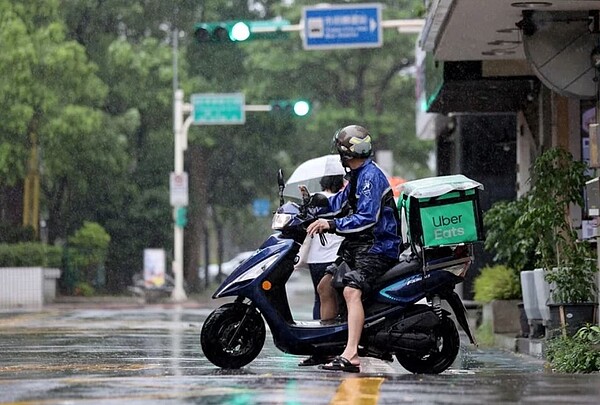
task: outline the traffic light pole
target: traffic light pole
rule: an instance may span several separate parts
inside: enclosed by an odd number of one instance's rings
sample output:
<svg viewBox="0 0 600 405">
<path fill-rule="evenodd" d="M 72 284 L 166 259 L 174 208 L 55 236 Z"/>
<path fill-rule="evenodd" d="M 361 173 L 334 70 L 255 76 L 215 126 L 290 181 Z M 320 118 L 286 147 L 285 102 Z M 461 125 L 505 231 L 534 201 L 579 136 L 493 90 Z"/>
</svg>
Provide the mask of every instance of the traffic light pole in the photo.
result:
<svg viewBox="0 0 600 405">
<path fill-rule="evenodd" d="M 424 19 L 397 19 L 395 20 L 385 20 L 381 21 L 381 26 L 384 28 L 396 28 L 400 33 L 413 34 L 420 34 L 424 25 Z M 250 27 L 251 32 L 254 34 L 267 33 L 271 33 L 279 31 L 284 32 L 303 32 L 303 24 L 292 24 L 285 26 L 278 27 L 272 26 L 264 26 Z"/>
<path fill-rule="evenodd" d="M 272 106 L 270 105 L 245 105 L 243 109 L 247 112 L 268 112 L 272 111 Z"/>
<path fill-rule="evenodd" d="M 184 92 L 179 89 L 175 91 L 173 113 L 174 123 L 173 127 L 174 133 L 174 171 L 176 175 L 182 175 L 184 172 L 184 152 L 187 148 L 188 131 L 193 119 L 190 113 L 192 112 L 192 106 L 183 102 Z M 174 288 L 171 295 L 171 300 L 175 302 L 180 302 L 186 300 L 187 296 L 183 287 L 183 253 L 184 233 L 183 226 L 178 225 L 174 220 L 174 259 L 172 263 L 172 267 L 174 275 Z M 179 205 L 173 208 L 173 218 L 175 219 Z M 184 114 L 190 114 L 184 122 Z"/>
</svg>

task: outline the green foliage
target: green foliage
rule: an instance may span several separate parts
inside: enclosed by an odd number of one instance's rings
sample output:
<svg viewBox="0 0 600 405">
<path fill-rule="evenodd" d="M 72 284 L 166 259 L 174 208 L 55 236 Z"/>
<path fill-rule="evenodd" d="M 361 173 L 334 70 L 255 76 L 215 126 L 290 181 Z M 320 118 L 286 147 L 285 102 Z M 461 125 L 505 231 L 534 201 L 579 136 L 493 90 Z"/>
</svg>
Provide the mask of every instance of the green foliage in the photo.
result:
<svg viewBox="0 0 600 405">
<path fill-rule="evenodd" d="M 529 194 L 527 207 L 517 222 L 518 226 L 526 226 L 537 235 L 536 249 L 539 253 L 539 265 L 547 269 L 546 280 L 557 285 L 552 294 L 556 303 L 571 303 L 586 302 L 594 299 L 596 289 L 595 276 L 597 270 L 595 256 L 595 249 L 591 249 L 586 242 L 579 242 L 577 232 L 572 225 L 569 214 L 569 204 L 583 205 L 583 190 L 588 179 L 586 172 L 587 166 L 585 162 L 575 160 L 568 151 L 558 148 L 552 148 L 540 155 L 534 163 L 531 173 L 532 187 Z"/>
<path fill-rule="evenodd" d="M 585 242 L 574 243 L 563 255 L 567 257 L 564 260 L 565 265 L 561 267 L 553 267 L 547 272 L 545 277 L 548 282 L 555 283 L 556 287 L 552 292 L 553 302 L 560 303 L 572 303 L 595 302 L 596 298 L 596 274 L 598 270 L 597 263 L 595 257 L 596 252 L 595 247 Z"/>
<path fill-rule="evenodd" d="M 486 303 L 496 299 L 501 300 L 517 299 L 521 297 L 520 281 L 514 270 L 503 265 L 497 265 L 493 266 L 488 266 L 484 267 L 474 281 L 474 300 Z"/>
<path fill-rule="evenodd" d="M 493 331 L 493 327 L 491 322 L 485 322 L 479 325 L 475 331 L 475 335 L 478 343 L 481 347 L 493 347 L 495 343 L 495 337 Z"/>
<path fill-rule="evenodd" d="M 47 221 L 49 242 L 64 241 L 86 220 L 101 224 L 112 237 L 106 252 L 108 281 L 115 290 L 124 289 L 132 273 L 141 269 L 141 251 L 148 246 L 167 247 L 172 244 L 172 217 L 168 199 L 168 180 L 173 164 L 172 109 L 173 51 L 173 28 L 182 32 L 177 50 L 178 83 L 188 97 L 194 92 L 244 91 L 248 104 L 265 104 L 274 99 L 306 98 L 313 101 L 311 114 L 303 120 L 275 119 L 270 114 L 248 113 L 246 126 L 191 127 L 186 162 L 191 167 L 192 150 L 199 149 L 192 160 L 203 162 L 200 170 L 190 170 L 190 225 L 190 233 L 209 226 L 209 209 L 236 239 L 245 233 L 232 231 L 237 224 L 255 221 L 250 209 L 254 197 L 275 197 L 276 190 L 274 176 L 280 166 L 289 173 L 303 160 L 329 152 L 331 135 L 339 127 L 351 122 L 364 123 L 373 131 L 376 149 L 393 149 L 396 160 L 395 174 L 408 178 L 430 175 L 426 162 L 434 143 L 417 140 L 414 132 L 414 78 L 402 70 L 412 63 L 416 37 L 384 29 L 385 45 L 381 49 L 304 52 L 298 33 L 290 33 L 288 40 L 199 47 L 192 37 L 193 26 L 200 21 L 263 20 L 280 16 L 294 23 L 299 22 L 302 5 L 315 5 L 308 1 L 261 1 L 250 7 L 246 0 L 216 1 L 109 0 L 97 3 L 72 0 L 35 0 L 27 2 L 0 2 L 0 86 L 2 119 L 0 123 L 0 188 L 6 185 L 18 187 L 28 173 L 27 160 L 35 137 L 40 151 L 42 217 Z M 422 0 L 384 1 L 384 19 L 422 17 Z M 94 267 L 77 253 L 66 252 L 70 262 L 78 267 Z M 246 232 L 254 236 L 262 225 Z M 235 244 L 249 244 L 248 240 L 233 240 Z"/>
<path fill-rule="evenodd" d="M 29 242 L 35 240 L 35 233 L 32 227 L 26 227 L 16 226 L 6 223 L 0 222 L 0 243 L 9 243 Z"/>
<path fill-rule="evenodd" d="M 571 223 L 568 211 L 570 203 L 583 207 L 583 190 L 588 179 L 586 172 L 587 166 L 585 162 L 575 160 L 569 152 L 560 148 L 552 148 L 540 155 L 535 161 L 531 171 L 531 181 L 532 185 L 527 206 L 522 216 L 518 221 L 520 225 L 531 227 L 537 236 L 537 249 L 540 254 L 540 264 L 544 267 L 549 269 L 556 266 L 560 267 L 570 259 L 569 251 L 577 241 L 577 234 Z"/>
<path fill-rule="evenodd" d="M 45 244 L 34 242 L 23 242 L 25 243 L 7 244 L 0 244 L 0 267 L 35 267 L 62 268 L 62 248 Z"/>
<path fill-rule="evenodd" d="M 556 371 L 564 373 L 588 373 L 600 371 L 600 326 L 595 325 L 593 326 L 588 325 L 579 329 L 573 337 L 563 336 L 557 337 L 549 341 L 547 347 L 547 359 L 551 368 Z"/>
<path fill-rule="evenodd" d="M 95 295 L 95 290 L 89 283 L 85 282 L 77 282 L 74 287 L 73 295 L 78 296 L 89 297 Z"/>
<path fill-rule="evenodd" d="M 529 193 L 516 201 L 496 203 L 483 217 L 487 232 L 485 247 L 495 253 L 494 260 L 519 270 L 535 267 L 547 268 L 546 280 L 557 285 L 552 294 L 555 303 L 575 303 L 593 301 L 596 291 L 595 274 L 597 273 L 596 252 L 587 242 L 578 241 L 578 236 L 569 216 L 569 207 L 572 203 L 583 207 L 583 190 L 588 179 L 586 172 L 587 166 L 585 162 L 575 160 L 569 152 L 559 148 L 552 148 L 540 155 L 535 161 L 531 171 L 531 189 Z"/>
<path fill-rule="evenodd" d="M 110 236 L 99 224 L 85 221 L 83 225 L 73 236 L 69 237 L 69 247 L 70 265 L 78 269 L 81 273 L 83 277 L 79 278 L 82 282 L 86 282 L 93 284 L 95 273 L 100 266 L 104 266 L 106 260 Z"/>
<path fill-rule="evenodd" d="M 485 248 L 489 251 L 495 253 L 493 260 L 498 263 L 504 263 L 509 267 L 520 271 L 526 269 L 533 269 L 535 262 L 535 250 L 537 237 L 533 229 L 522 221 L 518 223 L 519 218 L 527 208 L 528 204 L 528 198 L 522 198 L 515 201 L 501 201 L 494 203 L 490 209 L 485 213 L 483 219 L 486 230 Z"/>
</svg>

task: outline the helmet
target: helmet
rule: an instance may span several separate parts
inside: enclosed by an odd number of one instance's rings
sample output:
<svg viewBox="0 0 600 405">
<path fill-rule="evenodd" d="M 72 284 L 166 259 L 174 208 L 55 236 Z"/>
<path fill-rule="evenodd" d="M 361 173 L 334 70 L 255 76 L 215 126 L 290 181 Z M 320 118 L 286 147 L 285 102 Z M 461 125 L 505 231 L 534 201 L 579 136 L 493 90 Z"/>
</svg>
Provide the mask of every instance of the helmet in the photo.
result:
<svg viewBox="0 0 600 405">
<path fill-rule="evenodd" d="M 342 161 L 354 158 L 366 158 L 371 156 L 372 151 L 371 136 L 366 128 L 356 125 L 351 125 L 340 129 L 335 133 L 332 146 L 339 154 L 342 160 Z"/>
</svg>

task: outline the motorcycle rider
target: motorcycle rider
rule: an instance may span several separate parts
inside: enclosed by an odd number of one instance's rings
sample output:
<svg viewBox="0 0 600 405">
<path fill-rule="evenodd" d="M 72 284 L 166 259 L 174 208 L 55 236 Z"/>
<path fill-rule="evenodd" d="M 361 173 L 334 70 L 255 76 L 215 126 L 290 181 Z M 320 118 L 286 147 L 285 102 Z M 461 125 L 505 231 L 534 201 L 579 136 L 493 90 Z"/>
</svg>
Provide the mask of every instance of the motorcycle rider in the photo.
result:
<svg viewBox="0 0 600 405">
<path fill-rule="evenodd" d="M 339 154 L 343 166 L 349 169 L 349 183 L 343 190 L 328 198 L 328 213 L 308 226 L 307 233 L 311 236 L 326 232 L 338 234 L 345 237 L 340 247 L 338 264 L 345 260 L 351 270 L 343 275 L 343 296 L 347 307 L 348 335 L 347 343 L 343 352 L 328 363 L 321 366 L 321 369 L 360 372 L 360 360 L 358 356 L 358 347 L 364 323 L 364 310 L 361 299 L 363 294 L 367 294 L 376 279 L 398 262 L 401 246 L 400 220 L 390 185 L 384 173 L 371 159 L 372 153 L 371 135 L 363 126 L 351 125 L 340 129 L 335 133 L 332 145 Z M 333 320 L 338 315 L 337 295 L 331 281 L 338 266 L 331 266 L 319 283 L 318 290 L 321 302 L 321 320 Z M 331 359 L 312 356 L 312 364 L 323 364 Z"/>
</svg>

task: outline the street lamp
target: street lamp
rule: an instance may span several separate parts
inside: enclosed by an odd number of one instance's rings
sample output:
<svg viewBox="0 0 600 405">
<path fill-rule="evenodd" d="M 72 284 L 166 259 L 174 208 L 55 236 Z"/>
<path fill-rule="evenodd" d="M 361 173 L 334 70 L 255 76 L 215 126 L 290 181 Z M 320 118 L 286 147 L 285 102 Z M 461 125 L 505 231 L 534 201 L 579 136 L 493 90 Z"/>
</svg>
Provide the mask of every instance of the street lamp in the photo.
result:
<svg viewBox="0 0 600 405">
<path fill-rule="evenodd" d="M 176 92 L 178 88 L 178 48 L 179 38 L 183 38 L 185 36 L 185 32 L 180 30 L 177 27 L 171 28 L 170 24 L 164 23 L 159 25 L 159 29 L 167 34 L 171 37 L 172 53 L 173 87 L 173 93 L 174 97 Z"/>
<path fill-rule="evenodd" d="M 174 176 L 183 175 L 184 171 L 183 158 L 184 152 L 187 147 L 187 132 L 188 122 L 182 122 L 186 108 L 183 102 L 183 91 L 178 89 L 178 41 L 185 33 L 177 28 L 172 28 L 167 24 L 162 24 L 158 27 L 163 31 L 171 35 L 172 40 L 173 58 L 173 120 L 174 146 Z M 187 219 L 184 221 L 185 214 L 187 210 L 186 207 L 177 205 L 173 209 L 173 216 L 175 220 L 174 227 L 174 253 L 173 270 L 175 283 L 171 298 L 176 302 L 184 301 L 187 297 L 183 285 L 183 228 Z"/>
</svg>

